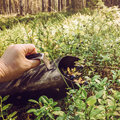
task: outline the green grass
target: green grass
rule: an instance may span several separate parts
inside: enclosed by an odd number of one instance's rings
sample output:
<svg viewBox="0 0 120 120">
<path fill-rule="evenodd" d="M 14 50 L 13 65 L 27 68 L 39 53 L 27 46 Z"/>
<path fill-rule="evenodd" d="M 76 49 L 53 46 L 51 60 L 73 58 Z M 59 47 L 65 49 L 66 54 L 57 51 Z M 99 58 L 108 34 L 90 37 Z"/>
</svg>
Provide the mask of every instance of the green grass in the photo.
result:
<svg viewBox="0 0 120 120">
<path fill-rule="evenodd" d="M 2 31 L 0 31 L 0 54 L 2 55 L 7 46 L 11 44 L 26 43 L 33 43 L 37 48 L 39 52 L 45 52 L 50 59 L 55 59 L 62 56 L 69 55 L 78 56 L 80 59 L 79 64 L 84 65 L 85 69 L 83 76 L 83 78 L 89 82 L 89 85 L 80 87 L 80 85 L 78 90 L 72 89 L 68 92 L 68 96 L 64 100 L 64 115 L 59 115 L 58 120 L 68 119 L 70 120 L 74 119 L 79 120 L 79 119 L 86 120 L 98 120 L 96 119 L 105 120 L 103 119 L 109 120 L 111 119 L 118 120 L 120 115 L 120 87 L 119 89 L 120 83 L 120 70 L 119 72 L 120 64 L 120 46 L 119 48 L 120 42 L 120 9 L 116 8 L 117 7 L 111 8 L 104 7 L 103 9 L 96 9 L 90 13 L 86 8 L 86 14 L 77 13 L 71 14 L 65 13 L 67 14 L 57 13 L 48 14 L 41 18 L 36 14 L 35 18 L 28 22 L 18 22 L 15 26 L 13 25 L 11 29 L 5 29 Z"/>
</svg>

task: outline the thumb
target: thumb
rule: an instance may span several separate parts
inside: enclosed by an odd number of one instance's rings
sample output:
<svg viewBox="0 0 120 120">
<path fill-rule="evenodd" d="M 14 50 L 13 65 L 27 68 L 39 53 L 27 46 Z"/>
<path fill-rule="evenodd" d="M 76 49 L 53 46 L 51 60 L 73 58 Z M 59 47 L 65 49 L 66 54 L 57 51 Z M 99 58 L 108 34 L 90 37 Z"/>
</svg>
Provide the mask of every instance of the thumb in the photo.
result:
<svg viewBox="0 0 120 120">
<path fill-rule="evenodd" d="M 40 64 L 40 60 L 30 60 L 31 62 L 31 68 L 33 68 L 39 65 Z"/>
</svg>

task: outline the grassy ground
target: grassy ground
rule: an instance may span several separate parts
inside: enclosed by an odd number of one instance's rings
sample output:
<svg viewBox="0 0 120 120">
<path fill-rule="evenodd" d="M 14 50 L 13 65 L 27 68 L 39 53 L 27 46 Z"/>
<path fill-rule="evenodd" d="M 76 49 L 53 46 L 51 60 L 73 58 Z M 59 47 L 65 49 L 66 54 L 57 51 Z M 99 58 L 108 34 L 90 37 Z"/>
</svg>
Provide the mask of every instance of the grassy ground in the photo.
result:
<svg viewBox="0 0 120 120">
<path fill-rule="evenodd" d="M 31 43 L 35 44 L 39 52 L 45 52 L 51 60 L 62 56 L 69 55 L 77 56 L 80 58 L 79 65 L 84 65 L 84 70 L 82 74 L 82 79 L 84 79 L 90 83 L 86 86 L 79 86 L 79 89 L 70 89 L 66 98 L 61 101 L 63 105 L 59 113 L 55 113 L 53 109 L 47 113 L 44 111 L 40 110 L 43 116 L 43 119 L 71 120 L 81 120 L 79 119 L 86 120 L 98 120 L 96 119 L 105 120 L 118 120 L 120 116 L 120 82 L 120 46 L 119 48 L 120 42 L 120 9 L 116 8 L 117 7 L 111 8 L 103 7 L 103 9 L 97 9 L 92 11 L 92 15 L 86 8 L 86 14 L 77 13 L 71 14 L 67 13 L 62 14 L 57 13 L 38 15 L 34 16 L 34 19 L 28 22 L 21 22 L 23 23 L 18 22 L 16 25 L 12 25 L 12 29 L 5 29 L 0 31 L 0 54 L 2 55 L 7 46 L 11 44 L 24 43 Z M 43 106 L 47 106 L 46 105 L 43 101 Z M 34 115 L 39 116 L 38 113 Z M 58 118 L 55 116 L 59 116 Z M 54 106 L 51 107 L 54 108 Z"/>
</svg>

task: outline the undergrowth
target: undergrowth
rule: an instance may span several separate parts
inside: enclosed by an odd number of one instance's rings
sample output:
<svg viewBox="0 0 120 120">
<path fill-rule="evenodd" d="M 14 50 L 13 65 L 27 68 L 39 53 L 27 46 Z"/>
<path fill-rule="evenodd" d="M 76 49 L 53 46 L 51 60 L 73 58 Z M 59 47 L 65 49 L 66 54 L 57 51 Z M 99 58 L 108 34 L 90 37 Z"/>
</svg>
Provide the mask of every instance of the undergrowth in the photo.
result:
<svg viewBox="0 0 120 120">
<path fill-rule="evenodd" d="M 54 101 L 45 97 L 39 99 L 39 102 L 36 101 L 37 104 L 41 104 L 43 106 L 38 108 L 31 111 L 35 114 L 36 120 L 42 116 L 42 119 L 72 120 L 98 120 L 96 119 L 105 120 L 119 120 L 120 114 L 120 70 L 119 72 L 120 64 L 120 46 L 119 48 L 120 42 L 120 10 L 116 7 L 110 8 L 104 7 L 102 8 L 94 9 L 91 14 L 87 8 L 85 9 L 87 14 L 76 13 L 72 15 L 67 15 L 57 13 L 55 14 L 48 14 L 48 18 L 41 17 L 43 18 L 37 17 L 29 21 L 30 22 L 19 23 L 14 26 L 10 29 L 5 29 L 0 32 L 0 55 L 2 55 L 7 46 L 11 44 L 26 43 L 33 43 L 38 48 L 38 52 L 42 52 L 46 53 L 51 60 L 60 57 L 67 55 L 77 56 L 80 59 L 78 64 L 84 66 L 83 78 L 88 81 L 89 84 L 85 86 L 79 86 L 78 84 L 79 89 L 72 89 L 72 88 L 68 91 L 67 96 L 64 100 L 62 108 L 54 109 L 55 106 L 48 106 L 54 104 Z"/>
</svg>

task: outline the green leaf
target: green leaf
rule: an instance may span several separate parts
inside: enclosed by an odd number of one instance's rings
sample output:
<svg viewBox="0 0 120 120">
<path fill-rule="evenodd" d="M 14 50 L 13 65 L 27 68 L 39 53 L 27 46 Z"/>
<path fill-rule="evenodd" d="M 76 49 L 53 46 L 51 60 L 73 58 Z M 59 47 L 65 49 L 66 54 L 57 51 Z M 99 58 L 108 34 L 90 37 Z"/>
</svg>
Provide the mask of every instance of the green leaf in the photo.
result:
<svg viewBox="0 0 120 120">
<path fill-rule="evenodd" d="M 28 101 L 34 103 L 39 104 L 39 102 L 33 99 L 29 99 Z"/>
<path fill-rule="evenodd" d="M 50 104 L 54 104 L 52 103 L 54 102 L 52 98 L 51 98 L 48 100 Z"/>
<path fill-rule="evenodd" d="M 3 107 L 2 109 L 3 111 L 8 109 L 11 105 L 12 104 L 8 104 L 4 106 Z"/>
<path fill-rule="evenodd" d="M 56 111 L 60 111 L 62 109 L 60 107 L 56 107 L 52 110 Z"/>
<path fill-rule="evenodd" d="M 47 111 L 47 107 L 45 106 L 44 106 L 40 108 L 40 113 L 45 111 L 46 112 Z"/>
<path fill-rule="evenodd" d="M 59 103 L 55 102 L 54 102 L 50 105 L 53 106 L 55 106 Z"/>
<path fill-rule="evenodd" d="M 32 113 L 36 112 L 36 109 L 30 109 L 26 112 L 28 113 Z"/>
<path fill-rule="evenodd" d="M 11 95 L 9 95 L 5 96 L 2 100 L 2 102 L 6 101 L 9 97 Z"/>
<path fill-rule="evenodd" d="M 92 81 L 98 80 L 100 77 L 100 75 L 95 75 L 92 79 Z"/>
<path fill-rule="evenodd" d="M 76 90 L 72 89 L 68 92 L 72 94 L 76 93 Z"/>
<path fill-rule="evenodd" d="M 40 109 L 36 109 L 36 112 L 34 112 L 35 117 L 36 116 L 40 116 L 42 112 Z"/>
<path fill-rule="evenodd" d="M 114 101 L 109 99 L 107 99 L 106 102 L 107 102 L 109 107 L 112 106 L 114 107 Z"/>
<path fill-rule="evenodd" d="M 37 116 L 39 117 L 35 118 L 35 120 L 39 120 L 44 116 Z"/>
<path fill-rule="evenodd" d="M 43 104 L 48 104 L 48 98 L 45 96 L 41 96 L 41 102 L 45 103 Z"/>
<path fill-rule="evenodd" d="M 51 112 L 55 115 L 63 116 L 64 114 L 64 112 L 62 111 L 53 111 L 55 112 Z"/>
<path fill-rule="evenodd" d="M 16 120 L 17 118 L 17 116 L 16 116 L 12 118 L 12 120 Z"/>
<path fill-rule="evenodd" d="M 87 93 L 84 89 L 81 94 L 82 99 L 86 99 L 87 97 Z"/>
<path fill-rule="evenodd" d="M 59 116 L 59 118 L 58 116 L 56 120 L 65 120 L 65 117 L 63 116 Z"/>
<path fill-rule="evenodd" d="M 69 110 L 72 111 L 74 110 L 75 106 L 73 105 L 69 105 Z"/>
<path fill-rule="evenodd" d="M 91 96 L 87 99 L 87 103 L 89 106 L 93 106 L 96 102 L 96 97 L 95 96 Z"/>
<path fill-rule="evenodd" d="M 2 96 L 0 96 L 0 100 L 2 100 Z"/>
<path fill-rule="evenodd" d="M 120 107 L 117 107 L 116 110 L 119 111 L 120 111 Z"/>
<path fill-rule="evenodd" d="M 103 94 L 103 90 L 102 90 L 96 93 L 96 99 L 100 98 Z"/>
<path fill-rule="evenodd" d="M 12 118 L 18 113 L 16 111 L 8 115 L 8 118 Z"/>
<path fill-rule="evenodd" d="M 86 105 L 84 104 L 86 103 L 78 98 L 79 99 L 75 100 L 76 107 L 81 110 L 84 110 Z"/>
<path fill-rule="evenodd" d="M 120 117 L 120 113 L 116 111 L 113 113 L 113 115 L 118 116 Z"/>
<path fill-rule="evenodd" d="M 82 112 L 76 112 L 76 115 L 83 116 L 84 116 L 84 113 Z"/>
<path fill-rule="evenodd" d="M 91 115 L 90 116 L 95 118 L 95 117 L 103 112 L 104 112 L 104 108 L 101 107 L 103 106 L 97 106 L 97 108 L 92 110 L 91 113 Z"/>
<path fill-rule="evenodd" d="M 51 113 L 47 113 L 48 116 L 52 119 L 54 119 L 54 117 Z"/>
</svg>

